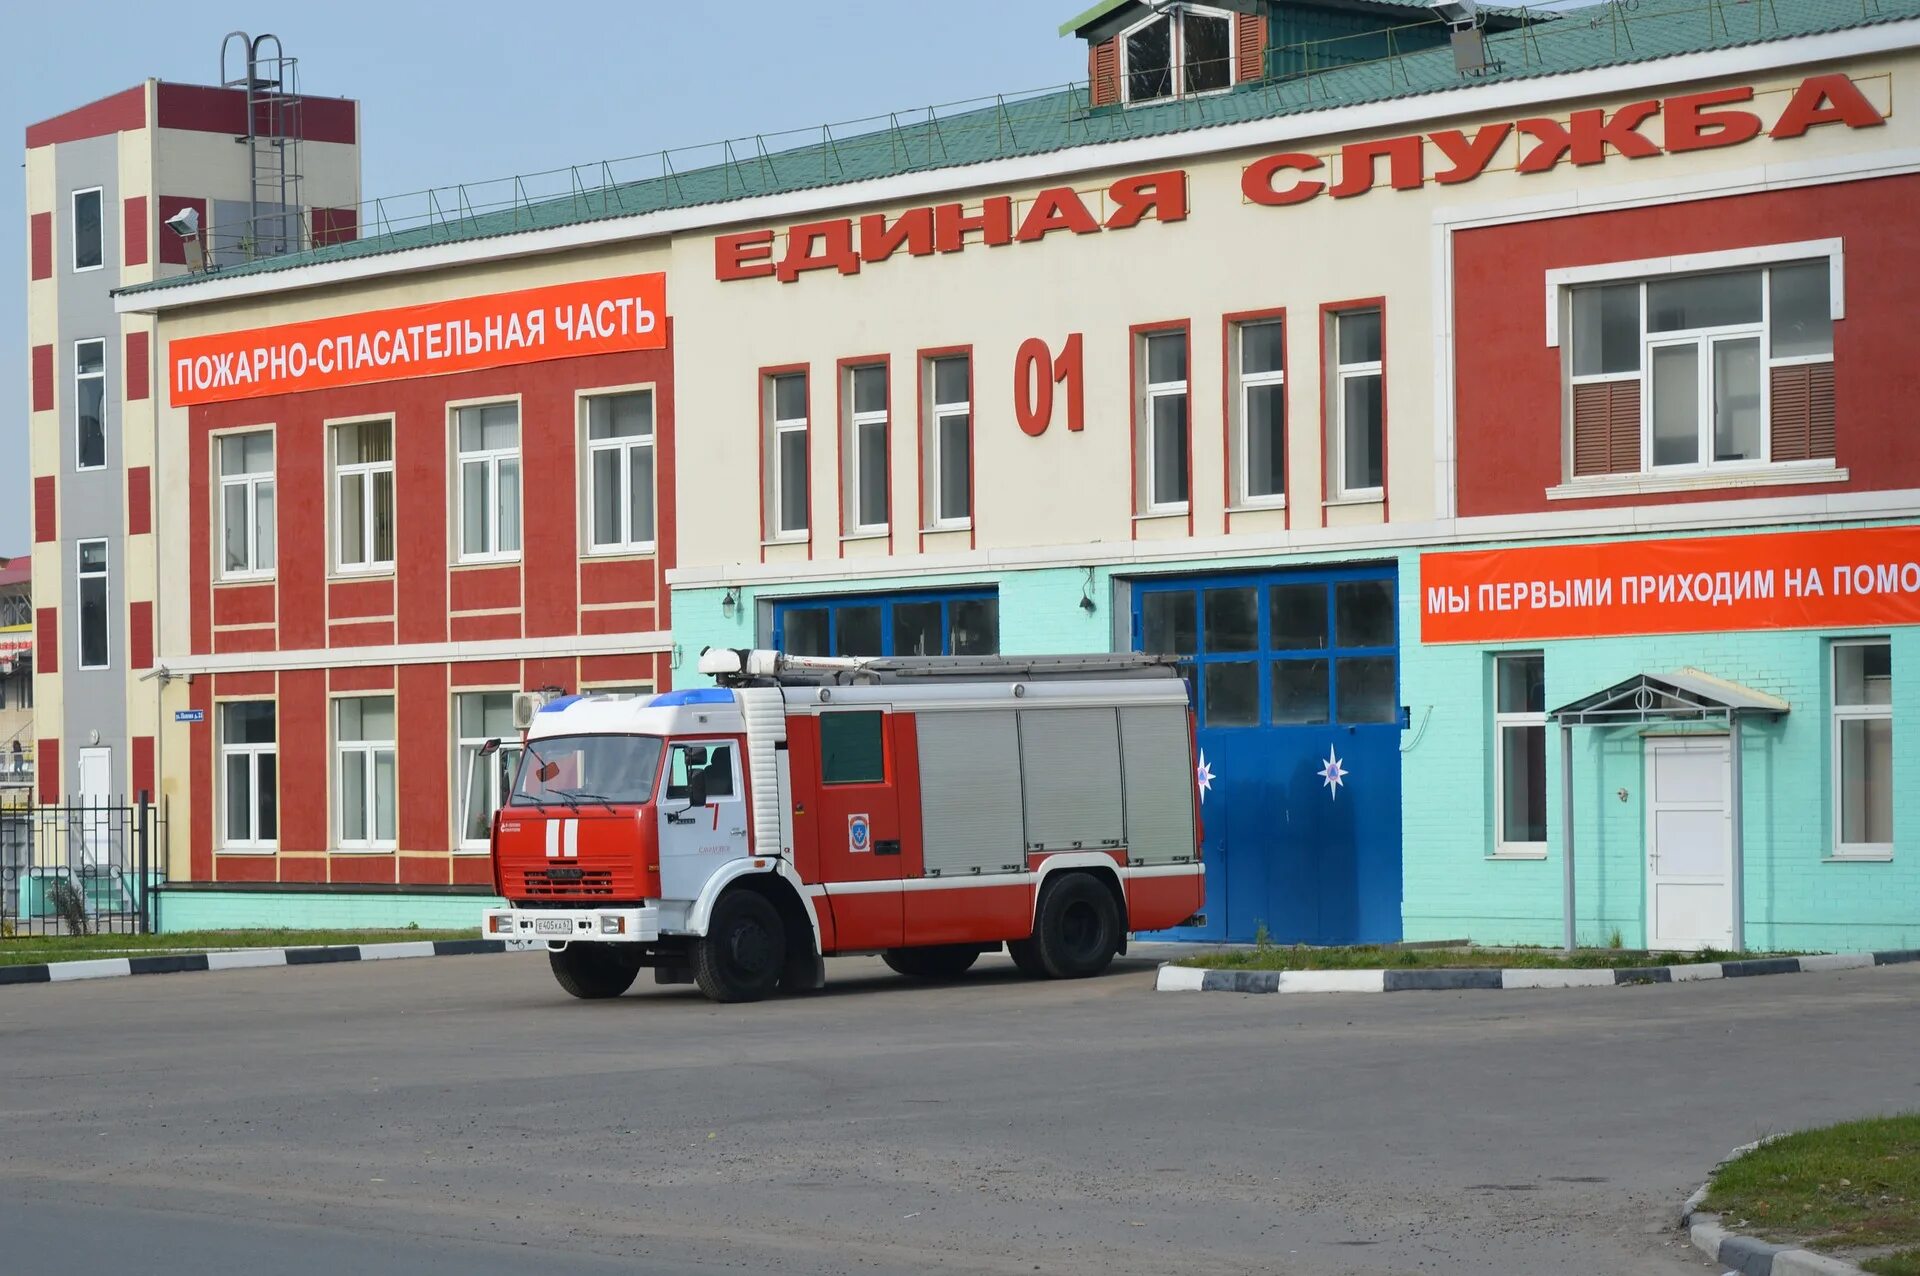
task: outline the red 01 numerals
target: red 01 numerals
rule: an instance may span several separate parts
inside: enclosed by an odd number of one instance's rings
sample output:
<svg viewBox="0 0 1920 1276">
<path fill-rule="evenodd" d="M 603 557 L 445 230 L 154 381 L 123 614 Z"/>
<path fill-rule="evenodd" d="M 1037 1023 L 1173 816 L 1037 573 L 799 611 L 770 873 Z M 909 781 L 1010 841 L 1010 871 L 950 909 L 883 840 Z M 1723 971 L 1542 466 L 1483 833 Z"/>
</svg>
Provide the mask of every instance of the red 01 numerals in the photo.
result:
<svg viewBox="0 0 1920 1276">
<path fill-rule="evenodd" d="M 1016 419 L 1023 432 L 1034 437 L 1042 435 L 1052 423 L 1055 383 L 1064 383 L 1066 390 L 1068 431 L 1077 432 L 1084 430 L 1084 367 L 1082 333 L 1068 335 L 1058 358 L 1054 357 L 1044 339 L 1031 338 L 1022 343 L 1017 352 L 1014 371 L 1014 394 Z"/>
</svg>

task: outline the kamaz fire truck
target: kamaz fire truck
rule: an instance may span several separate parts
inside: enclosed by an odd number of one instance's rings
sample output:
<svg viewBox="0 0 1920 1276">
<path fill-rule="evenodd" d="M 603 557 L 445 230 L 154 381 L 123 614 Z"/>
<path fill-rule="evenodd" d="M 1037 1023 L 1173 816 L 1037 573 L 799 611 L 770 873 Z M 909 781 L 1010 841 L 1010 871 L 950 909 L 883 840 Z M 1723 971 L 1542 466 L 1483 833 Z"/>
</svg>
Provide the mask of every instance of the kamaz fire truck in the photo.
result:
<svg viewBox="0 0 1920 1276">
<path fill-rule="evenodd" d="M 1167 928 L 1188 919 L 1203 903 L 1192 722 L 1186 684 L 1171 658 L 1135 655 L 846 659 L 793 657 L 770 651 L 707 650 L 699 667 L 719 685 L 650 695 L 591 695 L 557 698 L 531 715 L 514 785 L 491 830 L 495 886 L 510 906 L 485 913 L 486 935 L 545 944 L 557 982 L 576 998 L 618 997 L 649 966 L 660 984 L 694 983 L 714 1001 L 744 1001 L 823 985 L 825 956 L 877 952 L 903 976 L 953 979 L 1003 943 L 1019 970 L 1033 977 L 1078 978 L 1104 971 L 1132 932 Z"/>
</svg>

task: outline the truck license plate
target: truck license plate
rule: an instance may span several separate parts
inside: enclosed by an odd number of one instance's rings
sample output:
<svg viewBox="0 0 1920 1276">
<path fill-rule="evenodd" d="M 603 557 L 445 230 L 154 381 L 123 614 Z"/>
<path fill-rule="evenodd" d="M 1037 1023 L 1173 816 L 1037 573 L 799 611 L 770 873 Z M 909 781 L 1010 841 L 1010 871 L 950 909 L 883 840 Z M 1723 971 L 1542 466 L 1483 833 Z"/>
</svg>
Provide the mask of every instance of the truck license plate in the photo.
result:
<svg viewBox="0 0 1920 1276">
<path fill-rule="evenodd" d="M 574 928 L 570 919 L 560 918 L 537 918 L 534 923 L 534 930 L 536 934 L 545 935 L 570 935 Z"/>
</svg>

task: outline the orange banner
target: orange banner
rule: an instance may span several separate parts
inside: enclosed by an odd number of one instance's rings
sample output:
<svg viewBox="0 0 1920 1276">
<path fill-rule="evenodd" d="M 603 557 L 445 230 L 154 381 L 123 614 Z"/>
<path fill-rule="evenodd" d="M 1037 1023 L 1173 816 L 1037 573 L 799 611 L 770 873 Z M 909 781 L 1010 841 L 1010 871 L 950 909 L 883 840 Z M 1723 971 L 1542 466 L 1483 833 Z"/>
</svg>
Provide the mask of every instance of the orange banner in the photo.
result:
<svg viewBox="0 0 1920 1276">
<path fill-rule="evenodd" d="M 553 286 L 172 341 L 168 356 L 172 405 L 185 406 L 599 354 L 666 348 L 665 274 L 653 273 Z"/>
<path fill-rule="evenodd" d="M 1892 527 L 1644 541 L 1622 541 L 1485 551 L 1427 553 L 1421 557 L 1421 640 L 1430 643 L 1482 642 L 1759 629 L 1875 627 L 1920 624 L 1920 527 Z"/>
</svg>

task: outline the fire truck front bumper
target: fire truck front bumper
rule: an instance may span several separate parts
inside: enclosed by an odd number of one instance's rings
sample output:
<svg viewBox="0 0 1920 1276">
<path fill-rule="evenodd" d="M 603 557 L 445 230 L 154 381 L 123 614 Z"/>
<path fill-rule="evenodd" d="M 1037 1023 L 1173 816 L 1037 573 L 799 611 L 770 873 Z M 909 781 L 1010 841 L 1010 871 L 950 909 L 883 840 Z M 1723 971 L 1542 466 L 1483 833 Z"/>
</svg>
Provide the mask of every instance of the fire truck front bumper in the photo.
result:
<svg viewBox="0 0 1920 1276">
<path fill-rule="evenodd" d="M 635 907 L 567 909 L 489 909 L 483 914 L 482 929 L 485 937 L 520 941 L 630 943 L 653 943 L 660 939 L 659 908 L 650 905 Z"/>
</svg>

